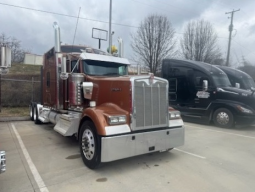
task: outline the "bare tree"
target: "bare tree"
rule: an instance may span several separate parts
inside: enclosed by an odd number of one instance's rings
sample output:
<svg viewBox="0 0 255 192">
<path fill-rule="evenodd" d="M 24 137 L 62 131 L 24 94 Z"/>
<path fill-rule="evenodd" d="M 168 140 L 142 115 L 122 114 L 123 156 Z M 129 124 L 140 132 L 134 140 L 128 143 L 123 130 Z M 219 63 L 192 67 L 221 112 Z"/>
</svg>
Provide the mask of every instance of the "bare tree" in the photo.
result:
<svg viewBox="0 0 255 192">
<path fill-rule="evenodd" d="M 25 53 L 29 52 L 29 51 L 22 48 L 21 45 L 21 41 L 20 41 L 13 37 L 7 37 L 3 32 L 0 36 L 0 46 L 6 45 L 12 49 L 12 62 L 19 63 L 23 62 L 24 60 Z"/>
<path fill-rule="evenodd" d="M 192 21 L 188 23 L 184 31 L 183 37 L 181 40 L 181 45 L 183 56 L 187 59 L 209 63 L 213 63 L 219 61 L 219 59 L 222 59 L 222 55 L 217 45 L 217 35 L 213 28 L 213 27 L 209 22 L 202 20 L 198 20 L 196 21 Z"/>
<path fill-rule="evenodd" d="M 132 39 L 131 46 L 135 52 L 135 56 L 147 67 L 150 69 L 150 72 L 157 73 L 160 68 L 162 59 L 171 56 L 174 52 L 175 41 L 174 38 L 174 30 L 169 20 L 164 16 L 154 15 L 150 15 L 142 21 L 138 30 L 133 34 L 131 34 Z"/>
<path fill-rule="evenodd" d="M 0 46 L 8 45 L 9 43 L 9 41 L 10 37 L 7 37 L 3 32 L 0 36 Z"/>
</svg>

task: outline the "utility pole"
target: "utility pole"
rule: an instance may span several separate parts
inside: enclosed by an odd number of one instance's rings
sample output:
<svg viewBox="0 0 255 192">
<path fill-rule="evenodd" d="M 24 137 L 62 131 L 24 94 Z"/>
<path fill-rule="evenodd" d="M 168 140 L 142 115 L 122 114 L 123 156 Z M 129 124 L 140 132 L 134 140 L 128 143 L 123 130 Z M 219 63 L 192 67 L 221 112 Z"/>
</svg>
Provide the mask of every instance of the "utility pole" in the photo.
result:
<svg viewBox="0 0 255 192">
<path fill-rule="evenodd" d="M 110 0 L 109 16 L 109 54 L 111 54 L 112 40 L 111 23 L 112 18 L 111 20 L 112 14 L 112 0 Z"/>
<path fill-rule="evenodd" d="M 230 53 L 231 39 L 233 27 L 233 17 L 235 12 L 240 11 L 240 9 L 236 10 L 234 10 L 230 12 L 226 12 L 225 14 L 231 14 L 231 22 L 229 26 L 229 35 L 228 50 L 227 55 L 226 66 L 229 66 L 229 59 Z"/>
</svg>

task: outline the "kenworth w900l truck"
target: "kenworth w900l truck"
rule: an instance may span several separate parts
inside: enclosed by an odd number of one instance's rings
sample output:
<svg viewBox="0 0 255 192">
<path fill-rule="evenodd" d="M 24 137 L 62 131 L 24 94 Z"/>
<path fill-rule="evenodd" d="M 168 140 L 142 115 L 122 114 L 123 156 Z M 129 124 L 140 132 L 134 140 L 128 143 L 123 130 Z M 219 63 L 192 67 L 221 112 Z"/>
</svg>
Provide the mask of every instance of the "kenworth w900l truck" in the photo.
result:
<svg viewBox="0 0 255 192">
<path fill-rule="evenodd" d="M 50 122 L 55 124 L 54 130 L 65 136 L 70 136 L 74 135 L 78 138 L 81 155 L 86 166 L 92 169 L 96 167 L 101 162 L 107 162 L 138 155 L 158 151 L 166 151 L 184 144 L 184 128 L 180 113 L 172 108 L 168 104 L 168 81 L 164 79 L 156 77 L 153 74 L 141 76 L 127 76 L 129 62 L 127 59 L 110 55 L 101 51 L 86 47 L 75 52 L 61 52 L 59 33 L 59 27 L 55 24 L 55 32 L 56 42 L 54 47 L 44 55 L 44 63 L 42 69 L 42 99 L 41 103 L 31 103 L 30 108 L 30 114 L 31 118 L 36 124 L 41 123 Z"/>
</svg>

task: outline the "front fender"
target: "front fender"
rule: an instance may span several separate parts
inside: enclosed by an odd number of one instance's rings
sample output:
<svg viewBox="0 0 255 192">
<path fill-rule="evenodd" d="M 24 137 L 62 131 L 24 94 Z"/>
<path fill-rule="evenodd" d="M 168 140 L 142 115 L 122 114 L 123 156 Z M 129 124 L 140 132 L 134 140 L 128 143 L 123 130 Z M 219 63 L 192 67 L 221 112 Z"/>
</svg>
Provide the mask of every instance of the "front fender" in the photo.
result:
<svg viewBox="0 0 255 192">
<path fill-rule="evenodd" d="M 239 105 L 251 110 L 254 111 L 252 108 L 240 102 L 233 101 L 229 100 L 217 100 L 213 102 L 212 102 L 210 106 L 208 111 L 210 112 L 210 118 L 211 120 L 214 112 L 214 111 L 218 109 L 219 108 L 226 108 L 230 110 L 233 114 L 234 115 L 242 114 L 237 108 L 236 106 Z"/>
<path fill-rule="evenodd" d="M 83 111 L 81 123 L 85 121 L 83 120 L 89 119 L 93 122 L 96 128 L 97 134 L 103 136 L 107 135 L 105 128 L 105 127 L 109 126 L 107 117 L 110 116 L 121 115 L 125 115 L 127 120 L 127 124 L 129 124 L 130 121 L 129 114 L 128 112 L 122 109 L 116 105 L 111 103 L 107 103 L 99 106 L 88 108 L 87 108 Z"/>
</svg>

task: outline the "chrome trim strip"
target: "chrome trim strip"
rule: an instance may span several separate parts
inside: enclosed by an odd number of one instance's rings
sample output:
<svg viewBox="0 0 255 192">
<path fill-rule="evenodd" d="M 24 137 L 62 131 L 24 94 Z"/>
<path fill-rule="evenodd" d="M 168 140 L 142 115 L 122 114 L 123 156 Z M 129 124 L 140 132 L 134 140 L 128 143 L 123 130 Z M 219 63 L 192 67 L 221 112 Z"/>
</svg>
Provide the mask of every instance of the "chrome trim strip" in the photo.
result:
<svg viewBox="0 0 255 192">
<path fill-rule="evenodd" d="M 238 95 L 238 93 L 233 92 L 224 90 L 223 88 L 217 88 L 217 91 L 220 92 L 224 92 Z"/>
<path fill-rule="evenodd" d="M 144 106 L 144 110 L 143 110 L 145 113 L 145 88 L 143 83 L 143 96 L 144 102 L 143 100 Z M 144 112 L 143 115 L 144 113 L 144 124 L 145 126 L 145 121 L 146 117 Z M 134 92 L 135 94 L 135 89 Z"/>
<path fill-rule="evenodd" d="M 153 97 L 152 93 L 153 95 L 152 91 L 152 87 L 151 85 L 150 90 L 151 94 L 150 92 L 151 100 L 151 111 L 152 109 L 151 113 L 152 125 L 154 125 L 153 120 L 154 113 L 153 104 Z"/>
<path fill-rule="evenodd" d="M 184 116 L 190 117 L 201 118 L 201 116 L 190 115 L 182 114 Z"/>
<path fill-rule="evenodd" d="M 114 135 L 118 134 L 127 133 L 131 132 L 131 131 L 130 127 L 126 124 L 124 124 L 122 125 L 107 126 L 106 125 L 105 130 L 107 136 L 110 135 Z"/>
<path fill-rule="evenodd" d="M 160 86 L 158 84 L 158 95 L 159 97 L 157 98 L 161 98 L 160 95 Z M 159 105 L 158 106 L 160 112 L 161 101 L 160 99 L 159 101 Z M 161 118 L 161 116 L 159 112 L 159 121 Z"/>
<path fill-rule="evenodd" d="M 184 124 L 183 120 L 181 119 L 172 119 L 174 120 L 169 120 L 169 127 L 177 127 L 185 125 Z"/>
<path fill-rule="evenodd" d="M 164 151 L 168 149 L 180 146 L 184 144 L 184 137 L 185 131 L 183 126 L 179 128 L 175 128 L 156 131 L 139 133 L 122 135 L 118 136 L 108 137 L 101 137 L 101 162 L 108 162 L 116 160 L 130 157 L 144 154 L 159 151 Z"/>
</svg>

